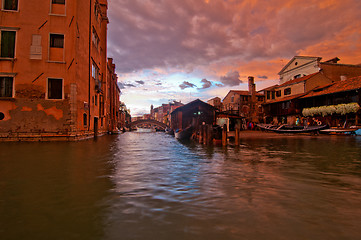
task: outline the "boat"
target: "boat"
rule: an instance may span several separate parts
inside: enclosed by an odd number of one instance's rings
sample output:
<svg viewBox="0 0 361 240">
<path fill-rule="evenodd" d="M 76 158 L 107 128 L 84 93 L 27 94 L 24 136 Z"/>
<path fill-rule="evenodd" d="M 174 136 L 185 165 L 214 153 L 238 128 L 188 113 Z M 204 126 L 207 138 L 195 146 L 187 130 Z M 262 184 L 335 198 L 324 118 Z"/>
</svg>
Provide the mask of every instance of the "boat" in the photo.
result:
<svg viewBox="0 0 361 240">
<path fill-rule="evenodd" d="M 360 136 L 361 134 L 361 128 L 359 129 L 354 132 L 355 134 L 356 135 Z"/>
<path fill-rule="evenodd" d="M 165 133 L 170 135 L 174 135 L 174 133 L 173 129 L 170 128 L 166 128 L 165 131 Z"/>
<path fill-rule="evenodd" d="M 258 127 L 262 130 L 271 131 L 279 133 L 306 133 L 317 132 L 324 129 L 328 128 L 328 125 L 307 126 L 300 126 L 288 125 L 284 124 L 282 125 L 262 124 L 257 124 L 257 128 Z"/>
<path fill-rule="evenodd" d="M 189 140 L 193 133 L 193 128 L 194 127 L 190 126 L 184 129 L 178 129 L 174 131 L 175 138 L 179 140 Z"/>
<path fill-rule="evenodd" d="M 358 135 L 359 131 L 358 132 L 359 128 L 328 128 L 330 129 L 326 129 L 320 130 L 320 133 L 331 134 L 335 134 Z"/>
</svg>

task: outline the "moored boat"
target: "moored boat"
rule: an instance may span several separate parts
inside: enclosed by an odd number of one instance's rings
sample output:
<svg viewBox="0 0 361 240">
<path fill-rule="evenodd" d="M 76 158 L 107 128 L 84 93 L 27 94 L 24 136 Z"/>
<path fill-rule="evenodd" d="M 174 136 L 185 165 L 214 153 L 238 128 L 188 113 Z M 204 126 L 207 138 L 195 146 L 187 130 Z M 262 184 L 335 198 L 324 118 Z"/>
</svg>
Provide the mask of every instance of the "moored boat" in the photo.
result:
<svg viewBox="0 0 361 240">
<path fill-rule="evenodd" d="M 349 135 L 347 134 L 353 135 L 357 135 L 358 132 L 359 134 L 359 128 L 328 128 L 330 129 L 326 129 L 320 130 L 320 133 L 331 134 L 344 134 Z"/>
<path fill-rule="evenodd" d="M 193 127 L 191 126 L 188 127 L 184 129 L 178 129 L 174 131 L 175 138 L 179 140 L 186 140 L 190 139 L 190 138 L 192 135 L 193 131 Z"/>
<path fill-rule="evenodd" d="M 169 128 L 167 128 L 166 127 L 165 132 L 170 135 L 174 135 L 174 133 L 173 129 Z"/>
<path fill-rule="evenodd" d="M 324 129 L 328 128 L 328 125 L 307 126 L 301 126 L 287 125 L 285 124 L 281 125 L 261 124 L 257 124 L 258 127 L 263 130 L 276 132 L 279 133 L 304 133 L 317 132 Z"/>
</svg>

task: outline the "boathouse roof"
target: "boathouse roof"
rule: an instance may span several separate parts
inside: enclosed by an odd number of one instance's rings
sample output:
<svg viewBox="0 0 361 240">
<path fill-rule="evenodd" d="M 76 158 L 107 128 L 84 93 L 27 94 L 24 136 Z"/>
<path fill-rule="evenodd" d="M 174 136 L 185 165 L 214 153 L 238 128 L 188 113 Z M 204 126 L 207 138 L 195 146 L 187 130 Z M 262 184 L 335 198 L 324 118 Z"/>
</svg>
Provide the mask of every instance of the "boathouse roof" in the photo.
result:
<svg viewBox="0 0 361 240">
<path fill-rule="evenodd" d="M 210 109 L 210 110 L 214 110 L 218 109 L 213 106 L 200 100 L 201 99 L 197 99 L 193 101 L 180 107 L 179 107 L 172 112 L 171 114 L 190 108 L 196 105 L 202 105 Z"/>
</svg>

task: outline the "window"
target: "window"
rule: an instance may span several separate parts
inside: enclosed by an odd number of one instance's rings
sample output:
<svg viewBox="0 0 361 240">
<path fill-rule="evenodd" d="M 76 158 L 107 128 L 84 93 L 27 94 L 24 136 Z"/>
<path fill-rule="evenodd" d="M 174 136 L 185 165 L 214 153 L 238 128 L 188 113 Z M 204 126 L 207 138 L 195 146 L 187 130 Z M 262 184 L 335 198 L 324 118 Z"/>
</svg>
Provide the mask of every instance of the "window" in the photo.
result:
<svg viewBox="0 0 361 240">
<path fill-rule="evenodd" d="M 288 88 L 284 89 L 284 95 L 290 95 L 291 93 L 291 88 Z"/>
<path fill-rule="evenodd" d="M 49 51 L 49 61 L 54 62 L 63 62 L 64 60 L 64 35 L 62 34 L 50 34 Z"/>
<path fill-rule="evenodd" d="M 49 78 L 48 81 L 48 99 L 62 99 L 63 97 L 63 80 L 61 79 L 55 79 Z"/>
<path fill-rule="evenodd" d="M 300 78 L 301 76 L 301 74 L 298 74 L 294 76 L 294 79 Z"/>
<path fill-rule="evenodd" d="M 51 1 L 50 10 L 50 14 L 56 15 L 59 16 L 65 16 L 66 10 L 65 4 L 65 0 L 53 0 Z"/>
<path fill-rule="evenodd" d="M 87 115 L 85 112 L 83 115 L 83 125 L 86 126 L 87 126 Z"/>
<path fill-rule="evenodd" d="M 95 106 L 97 106 L 98 100 L 98 98 L 96 94 L 95 96 Z"/>
<path fill-rule="evenodd" d="M 52 0 L 52 3 L 55 4 L 65 4 L 65 0 Z"/>
<path fill-rule="evenodd" d="M 13 77 L 0 77 L 0 97 L 13 97 Z"/>
<path fill-rule="evenodd" d="M 282 109 L 289 109 L 290 107 L 290 102 L 288 101 L 286 102 L 282 102 Z"/>
<path fill-rule="evenodd" d="M 92 67 L 92 76 L 95 80 L 99 80 L 99 69 L 97 65 L 93 62 Z"/>
<path fill-rule="evenodd" d="M 267 91 L 267 99 L 270 99 L 270 96 L 271 92 L 269 91 Z"/>
<path fill-rule="evenodd" d="M 234 100 L 234 96 L 231 97 L 231 101 L 233 104 Z"/>
<path fill-rule="evenodd" d="M 63 48 L 64 46 L 64 35 L 60 34 L 50 34 L 50 47 L 55 48 Z"/>
<path fill-rule="evenodd" d="M 272 99 L 275 99 L 275 91 L 272 91 Z"/>
<path fill-rule="evenodd" d="M 279 91 L 276 91 L 276 95 L 277 97 L 281 97 L 281 90 L 277 90 Z"/>
<path fill-rule="evenodd" d="M 1 30 L 1 57 L 4 58 L 14 58 L 15 52 L 15 43 L 16 31 L 7 31 Z"/>
<path fill-rule="evenodd" d="M 99 44 L 100 40 L 99 36 L 98 36 L 94 27 L 93 28 L 92 37 L 92 41 L 96 48 L 98 49 Z"/>
<path fill-rule="evenodd" d="M 8 10 L 17 11 L 18 9 L 18 0 L 4 0 L 3 7 L 4 10 Z"/>
<path fill-rule="evenodd" d="M 100 8 L 98 3 L 96 2 L 95 1 L 94 9 L 94 13 L 96 17 L 97 21 L 98 20 L 99 12 L 100 14 L 100 9 L 98 8 Z"/>
</svg>

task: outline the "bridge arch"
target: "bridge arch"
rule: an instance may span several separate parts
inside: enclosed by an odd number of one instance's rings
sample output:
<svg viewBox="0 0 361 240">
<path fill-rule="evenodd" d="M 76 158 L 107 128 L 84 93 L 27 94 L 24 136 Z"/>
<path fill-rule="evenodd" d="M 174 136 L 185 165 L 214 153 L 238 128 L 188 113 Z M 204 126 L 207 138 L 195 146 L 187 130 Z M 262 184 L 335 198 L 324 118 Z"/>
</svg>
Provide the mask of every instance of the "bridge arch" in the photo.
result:
<svg viewBox="0 0 361 240">
<path fill-rule="evenodd" d="M 132 128 L 138 126 L 146 124 L 152 125 L 158 127 L 162 129 L 165 129 L 169 127 L 167 124 L 163 123 L 153 119 L 140 119 L 142 120 L 139 120 L 135 121 L 130 123 L 132 124 L 130 124 Z"/>
</svg>

